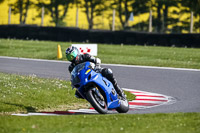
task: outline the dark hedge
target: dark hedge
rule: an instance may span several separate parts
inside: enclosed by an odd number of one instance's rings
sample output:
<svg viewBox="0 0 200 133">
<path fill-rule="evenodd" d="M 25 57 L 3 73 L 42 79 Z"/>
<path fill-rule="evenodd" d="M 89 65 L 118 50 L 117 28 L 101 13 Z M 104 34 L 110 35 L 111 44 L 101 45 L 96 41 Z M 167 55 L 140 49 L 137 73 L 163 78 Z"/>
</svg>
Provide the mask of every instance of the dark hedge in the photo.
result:
<svg viewBox="0 0 200 133">
<path fill-rule="evenodd" d="M 186 47 L 191 47 L 200 48 L 200 34 L 170 34 L 148 33 L 143 32 L 125 31 L 120 31 L 98 30 L 82 30 L 78 28 L 62 27 L 41 27 L 34 25 L 0 25 L 0 38 L 6 38 L 27 39 L 47 40 L 56 41 L 81 42 L 97 43 L 116 44 L 142 45 L 148 45 L 165 46 Z"/>
</svg>

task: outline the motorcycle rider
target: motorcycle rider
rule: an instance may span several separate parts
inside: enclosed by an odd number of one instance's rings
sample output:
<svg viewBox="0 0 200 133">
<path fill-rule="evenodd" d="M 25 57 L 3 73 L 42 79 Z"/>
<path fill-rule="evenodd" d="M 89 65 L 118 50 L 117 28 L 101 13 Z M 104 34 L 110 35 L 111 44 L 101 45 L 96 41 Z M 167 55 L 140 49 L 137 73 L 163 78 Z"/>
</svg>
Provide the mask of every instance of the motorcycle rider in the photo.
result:
<svg viewBox="0 0 200 133">
<path fill-rule="evenodd" d="M 71 73 L 74 67 L 79 64 L 87 61 L 92 62 L 97 66 L 98 65 L 100 65 L 101 61 L 99 58 L 95 58 L 94 56 L 90 56 L 92 55 L 85 53 L 87 54 L 79 54 L 79 51 L 76 47 L 72 46 L 71 46 L 66 49 L 66 57 L 71 63 L 68 68 L 69 72 Z M 109 68 L 99 68 L 98 70 L 102 75 L 102 76 L 107 78 L 113 85 L 116 91 L 120 97 L 125 98 L 124 92 L 123 91 L 119 86 L 116 79 L 113 75 L 113 73 L 111 69 Z M 79 91 L 76 91 L 75 96 L 78 98 L 82 98 L 82 96 L 77 92 Z"/>
</svg>

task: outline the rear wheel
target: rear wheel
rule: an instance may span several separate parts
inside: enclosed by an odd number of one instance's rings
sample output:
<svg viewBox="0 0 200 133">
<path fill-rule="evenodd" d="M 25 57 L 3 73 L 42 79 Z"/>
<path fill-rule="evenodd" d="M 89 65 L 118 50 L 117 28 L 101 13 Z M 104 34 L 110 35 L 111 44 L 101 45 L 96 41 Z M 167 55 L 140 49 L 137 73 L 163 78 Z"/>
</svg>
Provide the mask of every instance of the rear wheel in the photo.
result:
<svg viewBox="0 0 200 133">
<path fill-rule="evenodd" d="M 94 109 L 100 113 L 101 114 L 106 114 L 108 112 L 107 107 L 105 100 L 105 99 L 101 93 L 99 92 L 97 88 L 90 88 L 86 94 L 87 98 L 90 103 L 94 108 Z"/>
</svg>

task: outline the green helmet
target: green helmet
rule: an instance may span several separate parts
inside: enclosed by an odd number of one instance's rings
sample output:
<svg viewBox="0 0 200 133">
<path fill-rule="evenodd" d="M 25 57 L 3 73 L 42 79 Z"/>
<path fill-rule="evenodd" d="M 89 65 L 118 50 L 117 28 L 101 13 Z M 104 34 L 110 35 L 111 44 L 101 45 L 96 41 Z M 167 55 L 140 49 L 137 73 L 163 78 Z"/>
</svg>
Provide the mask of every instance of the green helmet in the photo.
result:
<svg viewBox="0 0 200 133">
<path fill-rule="evenodd" d="M 66 49 L 66 57 L 69 61 L 73 61 L 77 56 L 79 54 L 79 50 L 75 47 L 74 46 L 70 46 L 70 47 Z"/>
</svg>

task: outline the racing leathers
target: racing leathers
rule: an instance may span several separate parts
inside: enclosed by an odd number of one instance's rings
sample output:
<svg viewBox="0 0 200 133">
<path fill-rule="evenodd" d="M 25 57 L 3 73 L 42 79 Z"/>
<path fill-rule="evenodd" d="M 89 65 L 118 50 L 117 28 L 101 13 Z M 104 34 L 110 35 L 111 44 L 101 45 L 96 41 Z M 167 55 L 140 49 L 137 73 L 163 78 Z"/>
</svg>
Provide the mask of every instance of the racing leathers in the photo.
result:
<svg viewBox="0 0 200 133">
<path fill-rule="evenodd" d="M 92 56 L 91 55 L 86 53 L 87 54 L 83 54 L 77 55 L 75 59 L 71 61 L 71 64 L 70 64 L 68 69 L 70 73 L 71 73 L 74 67 L 79 64 L 87 61 L 92 62 L 96 65 L 100 65 L 101 61 L 99 58 L 96 58 Z M 113 85 L 116 91 L 121 97 L 125 97 L 123 91 L 119 86 L 117 83 L 117 81 L 115 77 L 114 78 L 113 73 L 111 69 L 109 68 L 98 68 L 98 73 L 99 71 L 102 75 L 103 76 L 107 78 Z M 82 98 L 82 96 L 77 92 L 79 91 L 76 91 L 75 96 L 78 98 Z"/>
</svg>

